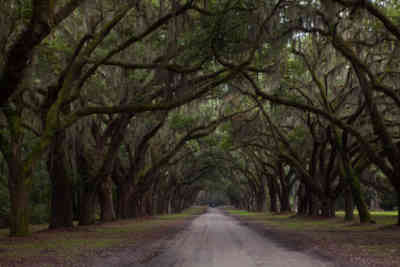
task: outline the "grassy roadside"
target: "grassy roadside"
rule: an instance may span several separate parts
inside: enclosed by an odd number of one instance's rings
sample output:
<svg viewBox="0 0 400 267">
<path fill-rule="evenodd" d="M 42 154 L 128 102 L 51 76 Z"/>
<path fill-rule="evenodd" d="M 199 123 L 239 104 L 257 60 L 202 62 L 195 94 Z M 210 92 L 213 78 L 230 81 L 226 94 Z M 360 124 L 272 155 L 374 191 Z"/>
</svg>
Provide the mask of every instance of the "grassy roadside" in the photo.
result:
<svg viewBox="0 0 400 267">
<path fill-rule="evenodd" d="M 76 227 L 71 229 L 53 230 L 47 230 L 47 225 L 37 225 L 32 227 L 32 236 L 23 238 L 12 238 L 8 237 L 8 230 L 4 229 L 0 230 L 0 266 L 31 266 L 36 264 L 41 266 L 68 265 L 73 265 L 76 260 L 80 257 L 94 255 L 99 251 L 111 248 L 121 248 L 138 245 L 150 240 L 156 240 L 163 237 L 164 235 L 173 233 L 183 228 L 187 222 L 205 211 L 206 207 L 192 207 L 179 214 L 166 215 L 143 218 L 128 220 L 123 220 L 102 224 L 84 227 Z"/>
<path fill-rule="evenodd" d="M 326 255 L 334 257 L 342 257 L 345 261 L 364 266 L 400 266 L 400 227 L 395 226 L 396 220 L 396 212 L 372 212 L 372 217 L 378 223 L 374 224 L 360 224 L 355 221 L 351 222 L 344 222 L 344 212 L 338 212 L 336 218 L 323 219 L 319 218 L 307 218 L 295 216 L 292 214 L 280 214 L 258 213 L 232 209 L 226 209 L 227 212 L 245 222 L 250 226 L 255 225 L 264 229 L 272 235 L 278 235 L 280 240 L 287 239 L 300 242 L 304 249 L 317 249 Z"/>
</svg>

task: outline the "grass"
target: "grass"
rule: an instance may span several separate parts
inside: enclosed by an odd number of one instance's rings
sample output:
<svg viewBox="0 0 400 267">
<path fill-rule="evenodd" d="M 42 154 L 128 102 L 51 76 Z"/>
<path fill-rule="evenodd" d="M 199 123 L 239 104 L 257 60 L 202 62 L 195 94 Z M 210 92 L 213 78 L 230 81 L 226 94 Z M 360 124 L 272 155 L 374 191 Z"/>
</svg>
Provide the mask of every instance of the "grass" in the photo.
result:
<svg viewBox="0 0 400 267">
<path fill-rule="evenodd" d="M 156 216 L 157 219 L 162 220 L 172 220 L 189 218 L 195 216 L 196 216 L 205 212 L 206 207 L 200 206 L 195 206 L 188 209 L 187 209 L 181 213 Z"/>
<path fill-rule="evenodd" d="M 30 226 L 31 232 L 36 232 L 44 230 L 48 228 L 48 224 L 42 224 L 38 225 L 32 225 Z M 0 229 L 0 239 L 6 237 L 8 237 L 9 233 L 9 229 L 7 228 L 2 228 L 4 229 Z"/>
<path fill-rule="evenodd" d="M 355 220 L 348 222 L 344 220 L 344 212 L 336 212 L 337 216 L 333 218 L 303 217 L 297 216 L 293 213 L 279 214 L 249 212 L 241 210 L 227 209 L 227 212 L 251 224 L 260 225 L 266 229 L 284 236 L 284 239 L 288 239 L 292 236 L 301 236 L 297 239 L 309 240 L 309 243 L 316 244 L 325 250 L 350 258 L 367 258 L 372 262 L 380 263 L 384 261 L 384 266 L 399 266 L 390 264 L 393 262 L 400 262 L 400 231 L 400 227 L 394 226 L 397 222 L 397 212 L 371 211 L 371 218 L 376 221 L 376 224 L 360 224 L 358 220 L 358 215 L 355 211 Z"/>
<path fill-rule="evenodd" d="M 337 216 L 333 218 L 313 218 L 294 216 L 294 213 L 278 214 L 251 212 L 243 210 L 227 209 L 226 211 L 233 215 L 235 215 L 254 221 L 261 221 L 267 225 L 278 227 L 284 229 L 311 230 L 331 230 L 356 231 L 377 230 L 383 227 L 396 224 L 397 220 L 397 211 L 392 212 L 380 211 L 372 211 L 371 214 L 372 219 L 376 221 L 376 224 L 361 224 L 357 223 L 359 213 L 355 212 L 355 220 L 350 222 L 344 221 L 344 212 L 340 211 L 336 213 Z"/>
<path fill-rule="evenodd" d="M 0 266 L 14 266 L 15 262 L 27 262 L 20 266 L 29 266 L 29 262 L 35 259 L 40 261 L 40 257 L 50 257 L 56 262 L 66 260 L 70 262 L 77 257 L 95 252 L 96 250 L 133 245 L 149 238 L 160 238 L 167 233 L 182 226 L 184 222 L 205 211 L 205 207 L 194 207 L 184 211 L 180 214 L 166 215 L 135 219 L 123 220 L 103 224 L 60 230 L 47 230 L 48 225 L 34 225 L 31 227 L 32 235 L 28 237 L 18 238 L 14 238 L 8 237 L 8 229 L 0 229 Z M 3 262 L 10 263 L 4 265 Z"/>
</svg>

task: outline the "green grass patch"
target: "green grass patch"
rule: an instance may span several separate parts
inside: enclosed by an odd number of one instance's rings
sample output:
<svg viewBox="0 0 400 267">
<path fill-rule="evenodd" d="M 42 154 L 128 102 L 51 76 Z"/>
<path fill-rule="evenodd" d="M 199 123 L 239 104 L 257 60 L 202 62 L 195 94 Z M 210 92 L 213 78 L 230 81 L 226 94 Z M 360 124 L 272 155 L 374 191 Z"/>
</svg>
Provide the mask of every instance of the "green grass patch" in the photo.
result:
<svg viewBox="0 0 400 267">
<path fill-rule="evenodd" d="M 228 209 L 226 211 L 231 214 L 241 217 L 247 220 L 254 220 L 261 221 L 267 225 L 284 229 L 309 230 L 322 230 L 333 231 L 337 230 L 348 231 L 364 231 L 377 230 L 383 227 L 396 224 L 397 220 L 397 212 L 373 211 L 371 212 L 371 216 L 374 221 L 376 221 L 376 224 L 358 224 L 358 213 L 355 212 L 355 220 L 349 222 L 344 220 L 344 212 L 338 211 L 335 218 L 305 217 L 295 216 L 295 213 L 276 214 L 257 212 L 249 212 L 244 210 Z"/>
<path fill-rule="evenodd" d="M 29 261 L 30 257 L 36 258 L 41 256 L 50 257 L 59 261 L 67 260 L 72 261 L 80 255 L 85 255 L 97 250 L 114 247 L 119 247 L 139 243 L 149 238 L 154 238 L 161 237 L 167 233 L 169 229 L 175 229 L 184 221 L 204 212 L 207 207 L 192 207 L 179 214 L 175 214 L 117 221 L 103 224 L 59 230 L 46 230 L 49 225 L 31 225 L 32 236 L 20 238 L 12 238 L 8 236 L 8 229 L 0 229 L 0 262 L 10 262 L 11 267 L 14 263 L 22 259 Z"/>
<path fill-rule="evenodd" d="M 376 224 L 359 224 L 358 215 L 355 211 L 355 219 L 349 222 L 344 220 L 344 212 L 337 212 L 337 216 L 333 218 L 305 217 L 295 216 L 295 213 L 285 214 L 257 213 L 231 209 L 226 209 L 227 212 L 249 223 L 254 223 L 263 226 L 270 231 L 277 233 L 281 238 L 289 240 L 292 238 L 299 240 L 306 240 L 310 246 L 321 246 L 323 250 L 328 247 L 337 255 L 350 255 L 361 259 L 368 257 L 371 261 L 380 262 L 384 259 L 390 262 L 400 262 L 400 242 L 400 226 L 394 226 L 397 222 L 397 212 L 371 211 L 371 218 L 376 221 Z"/>
<path fill-rule="evenodd" d="M 32 225 L 31 224 L 30 229 L 32 233 L 40 231 L 47 229 L 48 229 L 48 224 L 40 224 L 38 225 Z M 7 228 L 2 228 L 4 229 L 0 229 L 0 238 L 4 238 L 9 236 L 9 229 Z"/>
<path fill-rule="evenodd" d="M 165 220 L 187 219 L 191 218 L 194 216 L 196 216 L 202 214 L 206 211 L 207 207 L 205 206 L 194 206 L 196 207 L 192 207 L 185 210 L 181 213 L 173 214 L 169 214 L 157 216 L 155 217 L 156 219 Z"/>
<path fill-rule="evenodd" d="M 396 211 L 370 211 L 370 214 L 374 216 L 397 216 L 398 212 Z M 337 211 L 335 215 L 344 216 L 345 212 L 343 211 Z M 354 212 L 355 215 L 358 215 L 358 211 L 356 209 Z"/>
</svg>

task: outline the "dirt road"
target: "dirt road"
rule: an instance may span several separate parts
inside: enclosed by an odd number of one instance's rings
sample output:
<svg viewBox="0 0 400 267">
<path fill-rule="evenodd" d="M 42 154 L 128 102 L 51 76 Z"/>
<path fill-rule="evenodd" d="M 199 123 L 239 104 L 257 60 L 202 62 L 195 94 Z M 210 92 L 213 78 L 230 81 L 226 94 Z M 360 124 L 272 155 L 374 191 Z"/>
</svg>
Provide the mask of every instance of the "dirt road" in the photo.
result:
<svg viewBox="0 0 400 267">
<path fill-rule="evenodd" d="M 188 229 L 182 232 L 175 238 L 169 242 L 168 247 L 163 253 L 150 259 L 138 266 L 149 267 L 262 267 L 266 266 L 271 267 L 332 267 L 336 265 L 320 258 L 283 248 L 247 227 L 242 225 L 236 220 L 224 214 L 219 210 L 210 208 L 207 213 L 196 218 Z"/>
</svg>

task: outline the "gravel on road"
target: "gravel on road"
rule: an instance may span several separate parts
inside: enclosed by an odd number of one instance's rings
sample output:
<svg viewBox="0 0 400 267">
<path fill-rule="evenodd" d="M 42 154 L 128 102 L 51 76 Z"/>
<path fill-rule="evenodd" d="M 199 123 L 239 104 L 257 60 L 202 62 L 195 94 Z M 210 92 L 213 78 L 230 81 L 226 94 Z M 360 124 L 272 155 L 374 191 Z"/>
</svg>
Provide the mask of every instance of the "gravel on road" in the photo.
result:
<svg viewBox="0 0 400 267">
<path fill-rule="evenodd" d="M 196 218 L 188 228 L 180 233 L 173 239 L 164 246 L 165 250 L 161 253 L 157 253 L 153 257 L 142 262 L 138 265 L 124 265 L 127 266 L 152 267 L 265 267 L 333 267 L 338 265 L 325 258 L 286 248 L 279 245 L 275 242 L 245 226 L 235 219 L 224 214 L 221 210 L 214 208 L 209 208 L 208 212 Z"/>
</svg>

